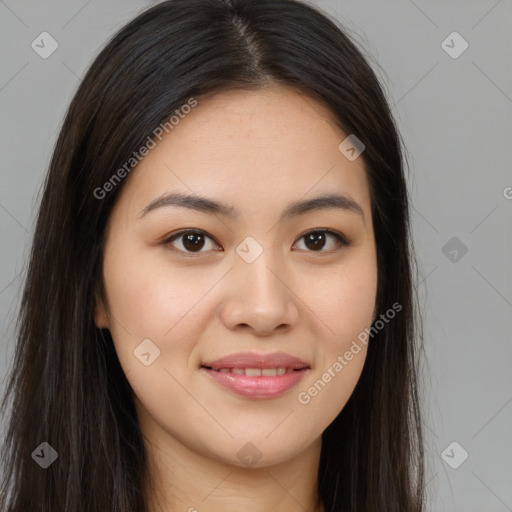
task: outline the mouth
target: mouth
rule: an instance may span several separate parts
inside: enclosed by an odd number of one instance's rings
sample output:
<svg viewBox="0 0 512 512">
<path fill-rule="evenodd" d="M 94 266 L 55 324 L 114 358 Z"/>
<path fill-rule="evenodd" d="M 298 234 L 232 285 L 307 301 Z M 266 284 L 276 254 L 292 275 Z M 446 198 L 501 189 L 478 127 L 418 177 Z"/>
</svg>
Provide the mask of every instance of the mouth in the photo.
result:
<svg viewBox="0 0 512 512">
<path fill-rule="evenodd" d="M 271 377 L 284 375 L 286 373 L 292 373 L 298 371 L 302 371 L 307 369 L 306 367 L 298 369 L 292 368 L 281 367 L 271 368 L 215 368 L 202 365 L 201 368 L 218 372 L 226 373 L 230 373 L 240 375 L 245 375 L 251 377 Z"/>
<path fill-rule="evenodd" d="M 213 361 L 201 364 L 200 370 L 211 377 L 215 383 L 219 384 L 225 389 L 245 398 L 266 399 L 277 397 L 294 387 L 312 369 L 307 363 L 297 358 L 281 352 L 267 355 L 260 355 L 252 353 L 236 354 Z"/>
</svg>

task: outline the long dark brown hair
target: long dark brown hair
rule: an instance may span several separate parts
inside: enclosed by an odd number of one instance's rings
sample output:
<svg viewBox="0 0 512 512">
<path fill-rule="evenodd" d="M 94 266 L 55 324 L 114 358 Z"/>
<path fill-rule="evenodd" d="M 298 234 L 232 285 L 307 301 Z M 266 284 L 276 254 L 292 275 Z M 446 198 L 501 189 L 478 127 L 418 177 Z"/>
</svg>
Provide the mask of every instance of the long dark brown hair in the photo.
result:
<svg viewBox="0 0 512 512">
<path fill-rule="evenodd" d="M 365 145 L 363 157 L 369 183 L 378 263 L 377 316 L 399 302 L 402 311 L 372 337 L 361 377 L 348 403 L 323 433 L 318 480 L 318 499 L 328 512 L 419 512 L 424 510 L 424 458 L 418 387 L 422 335 L 412 280 L 416 266 L 410 234 L 408 196 L 404 173 L 407 158 L 386 98 L 372 67 L 344 28 L 317 8 L 299 0 L 174 0 L 162 2 L 141 13 L 117 33 L 95 59 L 72 100 L 57 141 L 44 186 L 18 319 L 16 352 L 2 407 L 10 418 L 3 448 L 2 512 L 145 512 L 143 487 L 150 474 L 130 387 L 117 358 L 109 331 L 96 328 L 93 317 L 98 290 L 102 288 L 102 257 L 106 223 L 123 184 L 123 180 L 99 200 L 96 193 L 172 113 L 189 100 L 230 88 L 254 90 L 268 83 L 296 86 L 329 107 L 343 132 L 356 135 Z M 32 460 L 32 452 L 45 441 L 58 451 L 58 460 L 45 470 Z"/>
</svg>

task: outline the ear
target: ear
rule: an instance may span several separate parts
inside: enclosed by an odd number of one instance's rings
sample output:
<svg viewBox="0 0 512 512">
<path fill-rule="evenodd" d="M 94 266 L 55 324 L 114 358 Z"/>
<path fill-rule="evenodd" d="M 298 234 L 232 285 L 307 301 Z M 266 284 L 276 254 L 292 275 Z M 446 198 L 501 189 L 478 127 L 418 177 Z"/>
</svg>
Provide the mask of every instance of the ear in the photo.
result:
<svg viewBox="0 0 512 512">
<path fill-rule="evenodd" d="M 375 303 L 374 310 L 372 315 L 372 319 L 371 323 L 372 325 L 375 321 L 377 317 L 377 303 Z"/>
<path fill-rule="evenodd" d="M 108 329 L 110 327 L 109 322 L 109 316 L 105 305 L 103 300 L 97 294 L 96 299 L 96 303 L 94 315 L 94 318 L 96 326 L 101 329 L 104 328 Z"/>
</svg>

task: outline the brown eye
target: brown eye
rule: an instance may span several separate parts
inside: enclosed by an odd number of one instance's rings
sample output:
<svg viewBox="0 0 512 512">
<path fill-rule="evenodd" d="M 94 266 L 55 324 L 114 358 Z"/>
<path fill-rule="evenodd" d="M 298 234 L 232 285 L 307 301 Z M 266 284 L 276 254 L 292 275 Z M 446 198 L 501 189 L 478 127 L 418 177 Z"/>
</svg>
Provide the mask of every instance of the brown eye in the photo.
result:
<svg viewBox="0 0 512 512">
<path fill-rule="evenodd" d="M 171 249 L 187 253 L 196 253 L 205 252 L 210 249 L 218 247 L 214 240 L 204 232 L 188 230 L 189 231 L 182 231 L 173 235 L 162 242 L 163 245 L 170 246 Z M 209 247 L 208 241 L 214 242 Z M 206 247 L 206 251 L 202 250 Z"/>
<path fill-rule="evenodd" d="M 328 230 L 315 230 L 307 233 L 300 238 L 300 240 L 304 240 L 304 244 L 307 251 L 314 252 L 330 252 L 340 246 L 349 246 L 350 244 L 343 236 L 335 232 Z M 327 246 L 331 249 L 323 250 Z"/>
</svg>

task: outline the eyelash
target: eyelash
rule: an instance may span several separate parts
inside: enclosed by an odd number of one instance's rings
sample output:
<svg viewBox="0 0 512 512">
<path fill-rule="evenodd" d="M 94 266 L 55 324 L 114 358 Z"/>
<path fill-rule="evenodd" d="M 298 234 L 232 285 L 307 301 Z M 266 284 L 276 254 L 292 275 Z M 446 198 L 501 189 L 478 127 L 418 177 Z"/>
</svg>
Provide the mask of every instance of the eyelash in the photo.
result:
<svg viewBox="0 0 512 512">
<path fill-rule="evenodd" d="M 171 243 L 186 234 L 196 234 L 203 235 L 207 238 L 209 238 L 214 241 L 218 245 L 220 245 L 215 239 L 202 230 L 192 229 L 186 229 L 173 234 L 166 238 L 161 243 L 161 245 L 168 247 L 171 251 L 180 253 L 189 256 L 194 257 L 208 251 L 203 251 L 201 250 L 196 252 L 186 251 L 172 247 Z M 307 231 L 298 238 L 298 240 L 304 239 L 308 235 L 314 233 L 323 233 L 334 236 L 340 248 L 345 248 L 352 245 L 351 241 L 346 238 L 338 232 L 332 230 L 319 228 Z M 307 250 L 306 252 L 321 254 L 333 254 L 335 251 L 330 251 L 318 250 L 320 251 Z"/>
</svg>

